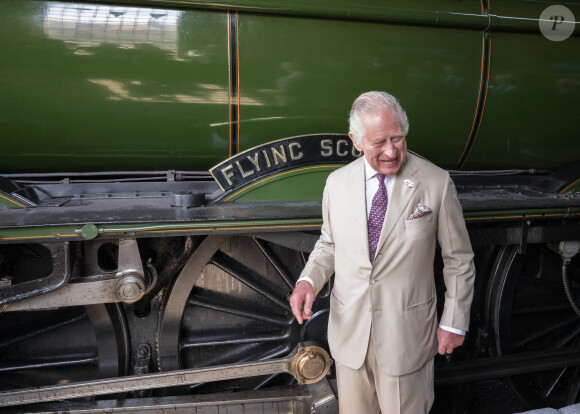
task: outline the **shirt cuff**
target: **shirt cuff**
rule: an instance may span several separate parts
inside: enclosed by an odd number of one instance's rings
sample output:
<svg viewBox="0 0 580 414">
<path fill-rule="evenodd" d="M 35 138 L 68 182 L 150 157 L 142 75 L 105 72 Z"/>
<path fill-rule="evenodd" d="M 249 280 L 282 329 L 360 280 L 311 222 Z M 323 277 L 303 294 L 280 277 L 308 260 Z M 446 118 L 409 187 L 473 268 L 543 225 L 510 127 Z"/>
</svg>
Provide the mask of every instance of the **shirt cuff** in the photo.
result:
<svg viewBox="0 0 580 414">
<path fill-rule="evenodd" d="M 310 283 L 310 284 L 314 289 L 314 283 L 312 279 L 307 276 L 302 276 L 297 280 L 296 285 L 300 282 L 302 281 L 306 281 L 306 282 Z"/>
<path fill-rule="evenodd" d="M 466 335 L 466 331 L 442 325 L 440 325 L 440 329 L 441 328 L 452 333 L 453 333 L 464 336 Z"/>
</svg>

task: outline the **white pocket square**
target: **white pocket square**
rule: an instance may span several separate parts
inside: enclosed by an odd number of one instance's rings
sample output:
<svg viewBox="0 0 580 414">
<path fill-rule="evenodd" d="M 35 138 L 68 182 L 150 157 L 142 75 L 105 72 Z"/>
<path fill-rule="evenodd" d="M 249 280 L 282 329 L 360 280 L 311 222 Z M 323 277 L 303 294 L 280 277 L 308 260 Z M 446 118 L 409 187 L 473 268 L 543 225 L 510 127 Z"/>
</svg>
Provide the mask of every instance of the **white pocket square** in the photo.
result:
<svg viewBox="0 0 580 414">
<path fill-rule="evenodd" d="M 416 208 L 413 212 L 409 217 L 408 220 L 411 220 L 419 218 L 429 214 L 433 211 L 428 207 L 421 204 L 418 204 Z"/>
</svg>

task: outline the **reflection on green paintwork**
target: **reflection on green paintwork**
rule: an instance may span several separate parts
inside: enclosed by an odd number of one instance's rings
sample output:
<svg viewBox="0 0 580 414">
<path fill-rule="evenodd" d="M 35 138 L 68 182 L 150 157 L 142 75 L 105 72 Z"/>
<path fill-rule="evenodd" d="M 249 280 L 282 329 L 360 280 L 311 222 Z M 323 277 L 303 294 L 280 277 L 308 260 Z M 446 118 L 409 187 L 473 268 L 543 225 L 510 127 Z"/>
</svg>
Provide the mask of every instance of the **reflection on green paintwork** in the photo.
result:
<svg viewBox="0 0 580 414">
<path fill-rule="evenodd" d="M 579 159 L 580 141 L 570 124 L 576 119 L 580 110 L 578 95 L 580 84 L 580 38 L 571 38 L 563 42 L 553 42 L 538 34 L 498 33 L 492 37 L 490 81 L 482 125 L 476 142 L 464 168 L 468 170 L 486 169 L 490 166 L 497 168 L 537 168 L 554 169 Z"/>
<path fill-rule="evenodd" d="M 240 112 L 240 148 L 244 150 L 272 139 L 272 131 L 283 131 L 286 137 L 310 133 L 347 133 L 347 117 L 353 100 L 362 92 L 368 90 L 386 90 L 398 97 L 409 115 L 410 127 L 408 142 L 410 148 L 446 167 L 454 167 L 462 151 L 472 123 L 480 77 L 481 33 L 474 31 L 324 20 L 297 19 L 289 17 L 241 15 L 240 22 L 240 88 L 242 96 L 249 96 L 266 104 L 258 107 L 241 107 Z"/>
<path fill-rule="evenodd" d="M 171 53 L 176 59 L 178 55 L 178 24 L 182 12 L 178 10 L 166 10 L 93 4 L 75 4 L 59 2 L 50 2 L 46 4 L 43 20 L 44 35 L 49 38 L 64 41 L 67 45 L 75 50 L 75 54 L 91 54 L 91 48 L 98 47 L 104 44 L 109 44 L 121 49 L 132 49 L 141 44 L 149 44 L 154 47 Z"/>
<path fill-rule="evenodd" d="M 227 157 L 229 144 L 228 73 L 226 14 L 207 11 L 183 11 L 119 7 L 70 3 L 3 1 L 0 5 L 0 53 L 11 58 L 0 60 L 0 133 L 3 138 L 3 150 L 0 159 L 0 172 L 25 172 L 189 169 L 202 170 Z"/>
</svg>

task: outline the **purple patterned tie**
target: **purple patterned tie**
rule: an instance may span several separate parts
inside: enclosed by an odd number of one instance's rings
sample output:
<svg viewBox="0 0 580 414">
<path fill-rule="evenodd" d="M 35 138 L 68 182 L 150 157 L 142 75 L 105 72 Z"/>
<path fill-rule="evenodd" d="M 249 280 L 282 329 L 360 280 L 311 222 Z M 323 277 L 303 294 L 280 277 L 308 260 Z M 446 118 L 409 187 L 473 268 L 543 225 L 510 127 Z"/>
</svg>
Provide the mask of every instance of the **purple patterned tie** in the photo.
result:
<svg viewBox="0 0 580 414">
<path fill-rule="evenodd" d="M 387 191 L 384 182 L 384 175 L 378 173 L 373 176 L 378 178 L 379 186 L 373 198 L 368 221 L 369 254 L 371 263 L 374 263 L 376 251 L 380 236 L 387 208 L 388 200 Z"/>
</svg>

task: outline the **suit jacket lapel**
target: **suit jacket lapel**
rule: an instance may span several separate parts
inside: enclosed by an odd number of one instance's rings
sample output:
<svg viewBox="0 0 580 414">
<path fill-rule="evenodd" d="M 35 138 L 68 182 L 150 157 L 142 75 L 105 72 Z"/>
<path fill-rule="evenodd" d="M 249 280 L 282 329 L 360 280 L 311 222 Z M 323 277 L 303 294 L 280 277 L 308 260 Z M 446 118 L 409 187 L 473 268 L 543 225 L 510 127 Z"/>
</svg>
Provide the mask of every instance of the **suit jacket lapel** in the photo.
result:
<svg viewBox="0 0 580 414">
<path fill-rule="evenodd" d="M 397 175 L 390 195 L 386 214 L 381 234 L 377 248 L 378 253 L 390 235 L 396 223 L 400 218 L 409 201 L 420 184 L 418 177 L 414 175 L 418 172 L 418 167 L 413 159 L 413 155 L 407 153 L 406 161 Z M 411 187 L 405 183 L 406 179 L 414 182 L 415 186 Z M 368 243 L 368 234 L 367 236 L 367 245 Z"/>
</svg>

